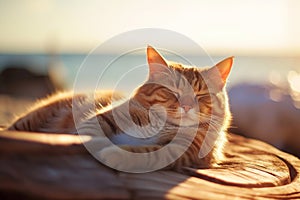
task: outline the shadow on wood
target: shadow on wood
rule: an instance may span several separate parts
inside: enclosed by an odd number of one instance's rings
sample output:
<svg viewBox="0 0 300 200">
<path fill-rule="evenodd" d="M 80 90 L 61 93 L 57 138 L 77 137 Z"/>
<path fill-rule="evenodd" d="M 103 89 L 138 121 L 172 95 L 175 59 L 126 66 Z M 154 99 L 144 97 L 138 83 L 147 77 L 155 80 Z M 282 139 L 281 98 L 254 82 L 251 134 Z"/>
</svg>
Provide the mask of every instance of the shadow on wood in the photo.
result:
<svg viewBox="0 0 300 200">
<path fill-rule="evenodd" d="M 300 159 L 280 151 L 273 147 L 262 142 L 230 134 L 228 144 L 225 148 L 226 159 L 219 169 L 196 169 L 186 168 L 186 175 L 170 171 L 162 171 L 140 174 L 134 174 L 118 172 L 102 165 L 89 154 L 82 144 L 82 140 L 76 135 L 33 133 L 1 131 L 0 136 L 0 199 L 38 198 L 49 199 L 152 199 L 220 199 L 228 198 L 249 199 L 257 198 L 262 199 L 283 199 L 300 198 Z M 84 143 L 91 138 L 87 136 L 82 138 Z"/>
</svg>

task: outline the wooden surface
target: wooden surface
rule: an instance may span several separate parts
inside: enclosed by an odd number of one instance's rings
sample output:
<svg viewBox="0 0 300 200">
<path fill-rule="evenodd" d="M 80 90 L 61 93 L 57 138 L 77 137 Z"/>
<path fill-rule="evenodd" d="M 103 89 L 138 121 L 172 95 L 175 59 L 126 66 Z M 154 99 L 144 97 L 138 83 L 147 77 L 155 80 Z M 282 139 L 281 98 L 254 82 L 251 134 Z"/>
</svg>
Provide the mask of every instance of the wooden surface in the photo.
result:
<svg viewBox="0 0 300 200">
<path fill-rule="evenodd" d="M 204 170 L 186 169 L 186 175 L 170 171 L 162 171 L 140 174 L 131 174 L 118 172 L 104 166 L 92 157 L 83 146 L 78 136 L 74 135 L 65 135 L 1 131 L 0 136 L 0 199 L 25 198 L 42 199 L 226 199 L 254 199 L 300 199 L 300 159 L 280 151 L 271 146 L 259 141 L 249 139 L 231 134 L 229 138 L 229 143 L 226 147 L 226 160 L 219 169 L 208 169 Z M 89 140 L 88 136 L 82 139 L 84 143 Z"/>
</svg>

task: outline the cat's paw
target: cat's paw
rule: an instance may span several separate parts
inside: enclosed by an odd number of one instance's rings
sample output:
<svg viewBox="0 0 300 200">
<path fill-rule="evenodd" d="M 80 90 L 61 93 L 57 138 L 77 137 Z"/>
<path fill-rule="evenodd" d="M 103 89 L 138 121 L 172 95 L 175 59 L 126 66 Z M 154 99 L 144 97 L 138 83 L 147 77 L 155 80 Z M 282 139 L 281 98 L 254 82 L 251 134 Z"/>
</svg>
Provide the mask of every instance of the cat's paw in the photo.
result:
<svg viewBox="0 0 300 200">
<path fill-rule="evenodd" d="M 155 165 L 152 163 L 158 163 L 157 158 L 154 157 L 147 153 L 145 153 L 144 148 L 133 148 L 130 146 L 118 146 L 114 145 L 103 149 L 98 152 L 98 157 L 101 162 L 106 165 L 114 169 L 121 171 L 134 173 L 135 172 L 142 172 L 151 171 L 151 166 Z"/>
<path fill-rule="evenodd" d="M 127 155 L 131 153 L 122 149 L 115 145 L 113 145 L 100 150 L 97 156 L 101 162 L 110 167 L 121 171 L 124 171 L 123 168 L 128 168 L 128 165 L 130 161 L 130 157 L 131 156 Z"/>
<path fill-rule="evenodd" d="M 104 137 L 100 137 L 102 136 L 98 137 L 91 137 L 91 139 L 85 142 L 84 141 L 84 146 L 93 154 L 98 152 L 107 147 L 111 146 L 113 144 L 108 138 Z"/>
</svg>

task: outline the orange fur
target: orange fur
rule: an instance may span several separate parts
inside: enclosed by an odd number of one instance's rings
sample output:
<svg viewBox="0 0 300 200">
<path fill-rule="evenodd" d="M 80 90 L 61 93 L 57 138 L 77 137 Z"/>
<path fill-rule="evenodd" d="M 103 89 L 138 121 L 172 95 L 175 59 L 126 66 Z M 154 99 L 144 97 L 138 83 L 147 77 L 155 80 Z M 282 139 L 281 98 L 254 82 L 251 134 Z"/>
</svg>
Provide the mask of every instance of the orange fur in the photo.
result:
<svg viewBox="0 0 300 200">
<path fill-rule="evenodd" d="M 118 106 L 108 107 L 112 101 L 112 92 L 100 92 L 94 97 L 97 111 L 91 113 L 87 105 L 91 101 L 87 95 L 67 93 L 58 94 L 41 101 L 37 104 L 27 113 L 17 119 L 8 129 L 13 130 L 40 131 L 46 132 L 73 133 L 78 132 L 101 137 L 105 135 L 113 140 L 119 134 L 124 134 L 124 129 L 135 127 L 135 130 L 146 137 L 153 136 L 148 139 L 141 139 L 141 145 L 133 145 L 129 143 L 115 142 L 121 148 L 134 153 L 144 153 L 156 151 L 173 141 L 173 147 L 170 152 L 180 148 L 185 141 L 189 139 L 188 130 L 192 129 L 196 131 L 196 135 L 183 155 L 167 167 L 179 171 L 186 167 L 211 167 L 221 159 L 223 146 L 226 142 L 226 132 L 230 119 L 227 96 L 224 88 L 232 63 L 232 57 L 225 60 L 213 67 L 200 69 L 166 61 L 156 50 L 149 46 L 147 50 L 148 61 L 150 67 L 148 80 L 136 90 L 135 94 L 128 100 Z M 78 105 L 82 110 L 78 128 L 75 127 L 72 109 L 74 99 L 79 101 Z M 110 146 L 103 148 L 102 156 L 111 157 L 115 147 Z M 122 156 L 115 155 L 113 162 L 122 162 Z M 174 139 L 178 131 L 183 132 L 184 137 Z M 101 127 L 101 132 L 97 128 L 98 122 Z M 129 116 L 125 117 L 127 110 L 129 110 Z M 204 154 L 199 158 L 199 152 Z M 118 99 L 122 97 L 117 95 Z"/>
</svg>

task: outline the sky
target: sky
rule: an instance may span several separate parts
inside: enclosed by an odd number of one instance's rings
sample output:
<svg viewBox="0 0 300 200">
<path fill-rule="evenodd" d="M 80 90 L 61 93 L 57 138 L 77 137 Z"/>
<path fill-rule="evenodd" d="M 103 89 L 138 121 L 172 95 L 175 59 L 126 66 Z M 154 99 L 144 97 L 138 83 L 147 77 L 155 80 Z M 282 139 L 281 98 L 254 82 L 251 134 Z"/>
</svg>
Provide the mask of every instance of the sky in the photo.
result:
<svg viewBox="0 0 300 200">
<path fill-rule="evenodd" d="M 185 35 L 198 43 L 211 54 L 226 54 L 230 53 L 236 55 L 267 55 L 300 56 L 300 0 L 253 0 L 249 1 L 231 0 L 212 0 L 208 1 L 194 0 L 183 0 L 179 1 L 173 0 L 146 0 L 108 0 L 104 1 L 86 0 L 0 0 L 0 53 L 21 53 L 36 52 L 45 53 L 54 48 L 57 52 L 86 53 L 111 37 L 130 30 L 142 28 L 160 28 L 172 30 Z"/>
</svg>

